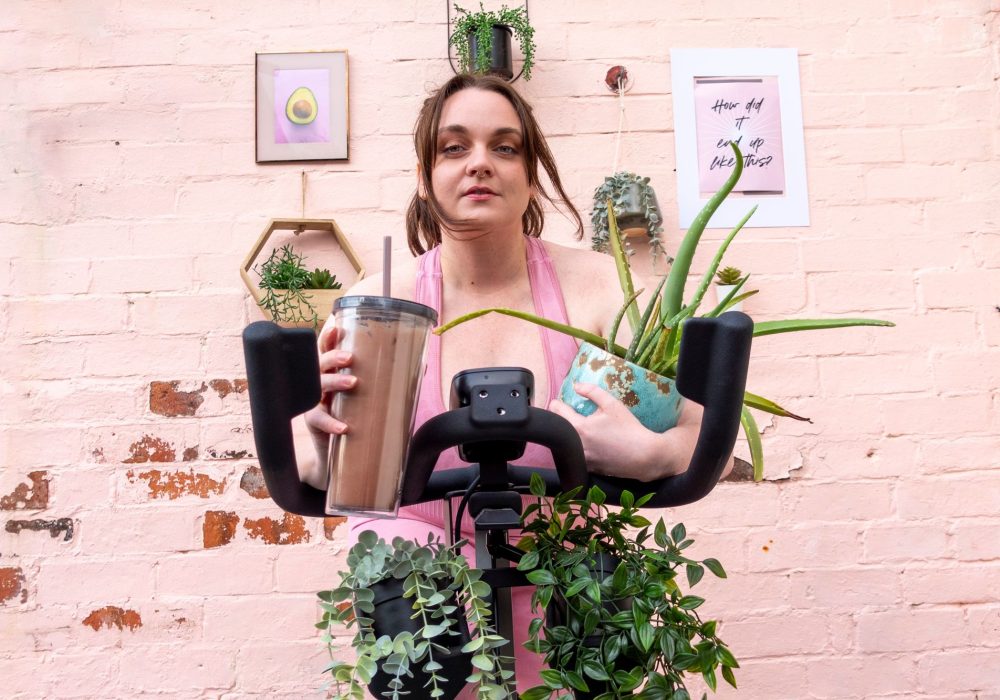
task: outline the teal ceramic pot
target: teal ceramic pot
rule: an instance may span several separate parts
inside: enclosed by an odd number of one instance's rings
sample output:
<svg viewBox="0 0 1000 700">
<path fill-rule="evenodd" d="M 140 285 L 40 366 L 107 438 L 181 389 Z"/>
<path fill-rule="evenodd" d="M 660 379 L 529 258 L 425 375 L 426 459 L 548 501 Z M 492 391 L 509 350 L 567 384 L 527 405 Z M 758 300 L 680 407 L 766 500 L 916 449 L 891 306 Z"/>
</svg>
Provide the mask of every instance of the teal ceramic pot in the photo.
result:
<svg viewBox="0 0 1000 700">
<path fill-rule="evenodd" d="M 596 411 L 596 404 L 575 392 L 573 385 L 577 382 L 594 384 L 607 391 L 623 403 L 644 426 L 656 432 L 662 432 L 676 425 L 680 414 L 682 399 L 673 380 L 654 373 L 611 354 L 600 348 L 584 342 L 580 347 L 577 355 L 561 387 L 560 398 L 580 414 L 586 416 Z"/>
</svg>

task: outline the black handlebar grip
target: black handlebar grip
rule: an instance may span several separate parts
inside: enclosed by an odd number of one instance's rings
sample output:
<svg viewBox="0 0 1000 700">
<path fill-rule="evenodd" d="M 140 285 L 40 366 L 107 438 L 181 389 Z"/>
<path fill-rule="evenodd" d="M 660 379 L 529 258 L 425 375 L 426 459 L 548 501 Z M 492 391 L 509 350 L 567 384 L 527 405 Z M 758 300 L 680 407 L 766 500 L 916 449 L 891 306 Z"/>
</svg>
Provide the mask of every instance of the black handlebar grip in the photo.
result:
<svg viewBox="0 0 1000 700">
<path fill-rule="evenodd" d="M 259 321 L 249 325 L 242 333 L 255 444 L 266 486 L 273 501 L 285 511 L 311 517 L 325 517 L 325 493 L 300 481 L 292 437 L 291 419 L 317 405 L 321 396 L 320 376 L 315 333 L 309 329 L 283 329 L 271 322 Z"/>
</svg>

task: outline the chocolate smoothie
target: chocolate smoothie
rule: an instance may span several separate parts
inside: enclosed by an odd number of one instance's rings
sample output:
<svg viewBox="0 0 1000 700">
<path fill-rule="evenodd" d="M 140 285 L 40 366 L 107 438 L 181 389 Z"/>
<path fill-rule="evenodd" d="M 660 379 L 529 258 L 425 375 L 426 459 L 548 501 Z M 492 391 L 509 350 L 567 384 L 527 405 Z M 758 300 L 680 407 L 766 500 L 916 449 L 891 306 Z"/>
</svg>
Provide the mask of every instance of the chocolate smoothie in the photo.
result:
<svg viewBox="0 0 1000 700">
<path fill-rule="evenodd" d="M 331 439 L 327 501 L 327 513 L 356 513 L 393 518 L 397 512 L 408 444 L 415 416 L 415 406 L 424 369 L 424 355 L 429 331 L 438 318 L 433 309 L 417 303 L 383 297 L 343 297 L 334 304 L 335 324 L 345 332 L 339 347 L 353 354 L 352 366 L 341 371 L 358 376 L 357 385 L 351 391 L 338 393 L 333 401 L 332 414 L 348 425 L 348 433 Z"/>
</svg>

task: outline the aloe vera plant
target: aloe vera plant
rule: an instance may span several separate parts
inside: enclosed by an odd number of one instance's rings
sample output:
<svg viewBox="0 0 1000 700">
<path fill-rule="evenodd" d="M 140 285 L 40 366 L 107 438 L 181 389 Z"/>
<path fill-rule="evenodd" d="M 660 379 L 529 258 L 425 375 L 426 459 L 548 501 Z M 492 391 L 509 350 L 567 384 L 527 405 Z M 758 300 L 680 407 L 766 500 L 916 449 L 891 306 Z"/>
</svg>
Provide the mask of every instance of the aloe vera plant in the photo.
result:
<svg viewBox="0 0 1000 700">
<path fill-rule="evenodd" d="M 520 318 L 590 343 L 641 367 L 670 378 L 675 378 L 683 322 L 696 314 L 730 244 L 756 210 L 756 205 L 739 221 L 722 242 L 700 280 L 690 301 L 685 304 L 683 300 L 684 289 L 697 246 L 710 219 L 738 182 L 743 170 L 743 157 L 737 146 L 731 143 L 735 156 L 735 168 L 721 189 L 710 198 L 693 221 L 682 240 L 668 274 L 661 278 L 644 309 L 640 311 L 637 300 L 643 290 L 635 290 L 627 256 L 625 252 L 611 202 L 607 202 L 611 250 L 616 264 L 624 302 L 610 325 L 607 337 L 521 311 L 504 308 L 481 309 L 459 317 L 433 330 L 439 335 L 460 324 L 489 313 L 498 313 Z M 744 396 L 741 423 L 749 444 L 755 481 L 763 479 L 763 456 L 759 430 L 750 408 L 780 416 L 806 421 L 810 419 L 792 413 L 774 402 L 747 391 Z M 862 318 L 832 318 L 828 319 L 794 319 L 754 323 L 753 337 L 782 333 L 859 326 L 894 326 L 892 322 Z M 758 292 L 742 290 L 750 276 L 743 275 L 729 294 L 703 316 L 715 317 Z M 627 320 L 632 331 L 632 340 L 626 347 L 616 343 L 618 331 L 622 320 Z"/>
</svg>

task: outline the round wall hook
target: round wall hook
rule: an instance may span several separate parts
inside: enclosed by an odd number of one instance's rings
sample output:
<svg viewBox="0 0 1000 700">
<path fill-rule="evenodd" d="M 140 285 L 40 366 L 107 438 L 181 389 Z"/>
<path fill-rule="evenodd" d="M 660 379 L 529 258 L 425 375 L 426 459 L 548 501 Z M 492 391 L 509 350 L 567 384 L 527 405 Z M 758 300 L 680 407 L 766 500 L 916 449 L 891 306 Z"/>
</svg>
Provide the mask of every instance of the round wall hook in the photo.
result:
<svg viewBox="0 0 1000 700">
<path fill-rule="evenodd" d="M 622 65 L 617 65 L 610 68 L 607 72 L 605 79 L 605 83 L 610 91 L 617 93 L 623 91 L 627 92 L 631 86 L 631 81 L 626 67 Z"/>
</svg>

